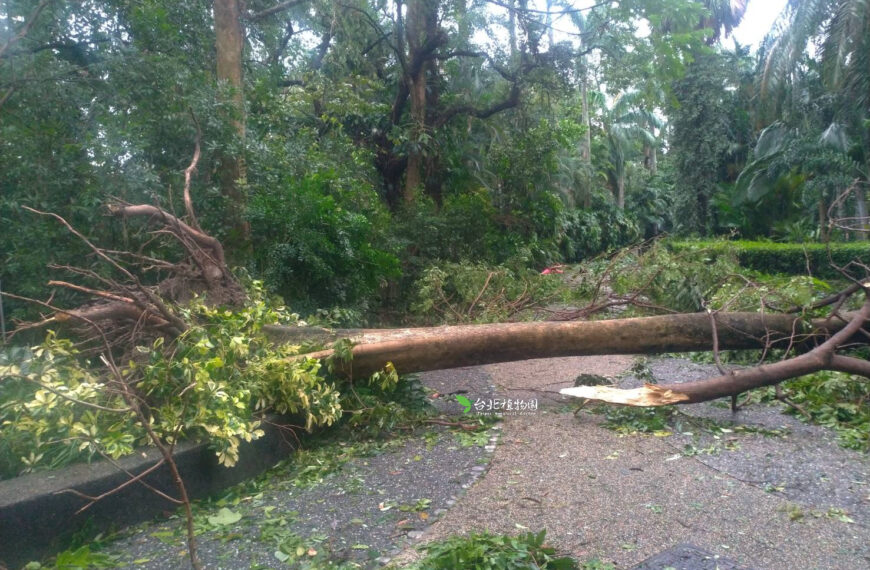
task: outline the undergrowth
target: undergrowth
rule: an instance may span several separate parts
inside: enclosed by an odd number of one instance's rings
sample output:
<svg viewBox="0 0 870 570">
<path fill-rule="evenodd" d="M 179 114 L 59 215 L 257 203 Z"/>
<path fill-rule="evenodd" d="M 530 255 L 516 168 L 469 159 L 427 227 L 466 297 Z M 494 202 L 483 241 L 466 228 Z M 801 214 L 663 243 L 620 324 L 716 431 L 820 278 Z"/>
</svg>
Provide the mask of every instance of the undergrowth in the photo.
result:
<svg viewBox="0 0 870 570">
<path fill-rule="evenodd" d="M 543 275 L 536 271 L 505 266 L 489 266 L 467 262 L 457 263 L 444 262 L 430 266 L 414 284 L 414 299 L 410 309 L 411 318 L 420 322 L 431 324 L 483 323 L 507 321 L 530 315 L 534 309 L 563 298 L 570 293 L 557 274 Z"/>
<path fill-rule="evenodd" d="M 425 558 L 410 567 L 414 570 L 453 570 L 461 568 L 467 570 L 517 570 L 524 569 L 573 570 L 597 568 L 604 570 L 613 567 L 597 566 L 581 566 L 571 558 L 557 556 L 556 551 L 545 543 L 546 530 L 536 533 L 528 533 L 517 536 L 497 535 L 486 533 L 473 534 L 466 536 L 454 536 L 442 541 L 430 543 L 423 547 L 427 554 Z"/>
<path fill-rule="evenodd" d="M 787 398 L 801 408 L 789 407 L 788 412 L 801 418 L 832 429 L 837 433 L 839 442 L 844 447 L 866 452 L 870 450 L 870 381 L 860 376 L 831 371 L 823 371 L 801 377 L 782 383 Z M 750 401 L 761 402 L 775 402 L 775 389 L 770 387 L 757 390 L 750 394 Z"/>
<path fill-rule="evenodd" d="M 601 292 L 602 287 L 622 296 L 639 295 L 638 300 L 657 307 L 680 312 L 697 312 L 705 309 L 735 311 L 783 310 L 794 306 L 803 307 L 845 286 L 843 279 L 831 278 L 823 280 L 815 276 L 770 274 L 741 266 L 735 254 L 703 247 L 674 250 L 668 240 L 659 240 L 645 247 L 627 248 L 607 258 L 600 258 L 586 263 L 577 270 L 577 293 L 587 297 Z M 806 310 L 803 316 L 817 316 L 824 312 Z"/>
</svg>

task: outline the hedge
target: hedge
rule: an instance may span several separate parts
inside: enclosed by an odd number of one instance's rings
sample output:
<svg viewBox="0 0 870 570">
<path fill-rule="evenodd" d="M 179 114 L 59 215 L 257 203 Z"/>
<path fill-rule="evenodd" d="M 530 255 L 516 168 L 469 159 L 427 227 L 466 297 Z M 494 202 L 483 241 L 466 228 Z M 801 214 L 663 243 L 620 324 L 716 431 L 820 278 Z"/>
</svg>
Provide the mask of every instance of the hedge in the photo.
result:
<svg viewBox="0 0 870 570">
<path fill-rule="evenodd" d="M 858 261 L 870 267 L 870 243 L 809 243 L 799 244 L 750 241 L 700 240 L 698 241 L 668 241 L 667 246 L 674 252 L 704 249 L 714 253 L 725 253 L 736 255 L 738 261 L 742 267 L 766 273 L 777 273 L 793 275 L 803 275 L 807 273 L 808 264 L 813 275 L 820 278 L 834 278 L 842 276 L 831 264 L 844 267 L 852 261 Z M 857 267 L 852 273 L 857 273 L 856 277 L 863 277 Z"/>
</svg>

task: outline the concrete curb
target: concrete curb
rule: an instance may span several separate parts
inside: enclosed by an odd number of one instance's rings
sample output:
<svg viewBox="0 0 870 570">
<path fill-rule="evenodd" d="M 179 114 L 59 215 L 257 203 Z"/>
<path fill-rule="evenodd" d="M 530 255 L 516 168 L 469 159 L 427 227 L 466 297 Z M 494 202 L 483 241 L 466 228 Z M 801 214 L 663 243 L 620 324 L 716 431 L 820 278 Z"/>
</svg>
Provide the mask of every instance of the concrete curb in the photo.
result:
<svg viewBox="0 0 870 570">
<path fill-rule="evenodd" d="M 17 568 L 32 560 L 38 560 L 64 549 L 73 536 L 87 537 L 147 520 L 163 513 L 175 511 L 176 505 L 136 483 L 97 502 L 81 514 L 75 514 L 88 501 L 62 490 L 75 489 L 90 496 L 98 496 L 128 480 L 128 476 L 106 462 L 101 461 L 90 464 L 77 464 L 58 470 L 27 475 L 0 482 L 0 568 Z M 189 443 L 178 446 L 175 457 L 189 495 L 193 498 L 202 498 L 257 475 L 288 456 L 294 448 L 279 429 L 268 423 L 263 423 L 265 435 L 256 441 L 241 444 L 239 461 L 234 468 L 219 466 L 215 453 L 204 444 Z M 146 452 L 122 459 L 118 463 L 133 474 L 139 474 L 159 460 L 159 452 L 149 448 Z M 168 468 L 164 465 L 144 479 L 151 485 L 173 497 L 177 494 Z"/>
</svg>

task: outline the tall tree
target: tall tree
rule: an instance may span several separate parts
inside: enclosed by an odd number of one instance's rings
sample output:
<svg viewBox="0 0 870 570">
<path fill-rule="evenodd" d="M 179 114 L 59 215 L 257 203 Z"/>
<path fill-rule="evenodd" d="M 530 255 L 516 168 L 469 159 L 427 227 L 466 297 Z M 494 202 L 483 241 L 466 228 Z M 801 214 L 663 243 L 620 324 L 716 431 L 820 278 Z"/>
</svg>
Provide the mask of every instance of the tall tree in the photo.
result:
<svg viewBox="0 0 870 570">
<path fill-rule="evenodd" d="M 432 71 L 433 55 L 447 40 L 446 34 L 440 29 L 438 22 L 438 0 L 409 0 L 405 28 L 408 52 L 404 60 L 403 80 L 409 93 L 411 126 L 408 156 L 405 177 L 404 198 L 406 202 L 413 201 L 415 193 L 422 182 L 424 158 L 423 139 L 426 134 L 427 124 L 427 79 Z"/>
<path fill-rule="evenodd" d="M 714 229 L 715 223 L 712 210 L 712 199 L 724 177 L 723 170 L 728 159 L 731 146 L 738 140 L 736 131 L 733 127 L 736 115 L 734 91 L 725 89 L 731 82 L 732 74 L 725 57 L 718 54 L 712 53 L 699 57 L 675 87 L 675 92 L 680 105 L 670 112 L 672 129 L 669 152 L 673 157 L 678 177 L 675 183 L 675 202 L 677 229 L 684 234 L 707 235 Z"/>
<path fill-rule="evenodd" d="M 241 253 L 249 247 L 250 229 L 244 218 L 246 199 L 241 187 L 245 178 L 245 162 L 243 152 L 246 130 L 243 72 L 243 56 L 245 41 L 245 34 L 242 22 L 242 12 L 240 0 L 214 0 L 213 7 L 216 54 L 216 76 L 220 89 L 225 90 L 231 103 L 232 115 L 231 120 L 241 149 L 223 154 L 220 159 L 220 184 L 225 203 L 224 213 L 227 225 L 230 229 L 229 237 L 226 241 L 230 251 Z"/>
<path fill-rule="evenodd" d="M 678 227 L 682 232 L 707 235 L 714 226 L 711 209 L 711 200 L 717 188 L 721 166 L 728 152 L 730 141 L 729 117 L 722 114 L 723 109 L 730 107 L 729 101 L 734 97 L 724 89 L 730 74 L 725 67 L 724 60 L 709 48 L 724 35 L 728 35 L 742 21 L 747 5 L 747 0 L 698 0 L 705 10 L 694 29 L 710 32 L 706 36 L 706 46 L 695 46 L 691 51 L 691 62 L 682 79 L 677 82 L 674 91 L 672 149 L 676 157 L 677 182 L 675 187 Z"/>
<path fill-rule="evenodd" d="M 659 143 L 655 131 L 662 126 L 662 121 L 652 112 L 644 108 L 640 92 L 634 91 L 620 95 L 609 108 L 605 109 L 603 120 L 608 145 L 610 160 L 608 174 L 618 209 L 624 209 L 627 171 L 627 160 L 632 151 L 637 152 L 635 147 L 639 144 L 644 150 L 644 158 L 650 154 L 647 149 L 654 148 Z"/>
</svg>

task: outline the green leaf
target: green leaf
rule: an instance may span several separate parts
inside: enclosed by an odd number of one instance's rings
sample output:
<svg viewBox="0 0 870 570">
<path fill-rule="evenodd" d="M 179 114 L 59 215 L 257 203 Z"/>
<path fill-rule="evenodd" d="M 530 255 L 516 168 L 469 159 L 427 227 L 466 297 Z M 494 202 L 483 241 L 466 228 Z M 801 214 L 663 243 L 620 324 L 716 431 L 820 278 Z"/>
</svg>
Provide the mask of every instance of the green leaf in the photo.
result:
<svg viewBox="0 0 870 570">
<path fill-rule="evenodd" d="M 463 413 L 469 413 L 472 406 L 472 402 L 469 399 L 462 395 L 456 395 L 456 398 L 460 405 L 464 407 Z"/>
<path fill-rule="evenodd" d="M 242 518 L 242 514 L 232 511 L 225 507 L 220 509 L 216 515 L 208 517 L 208 522 L 213 525 L 220 526 L 227 526 L 236 523 Z"/>
</svg>

